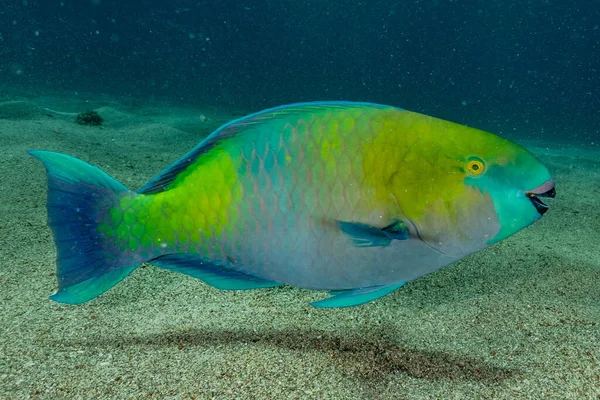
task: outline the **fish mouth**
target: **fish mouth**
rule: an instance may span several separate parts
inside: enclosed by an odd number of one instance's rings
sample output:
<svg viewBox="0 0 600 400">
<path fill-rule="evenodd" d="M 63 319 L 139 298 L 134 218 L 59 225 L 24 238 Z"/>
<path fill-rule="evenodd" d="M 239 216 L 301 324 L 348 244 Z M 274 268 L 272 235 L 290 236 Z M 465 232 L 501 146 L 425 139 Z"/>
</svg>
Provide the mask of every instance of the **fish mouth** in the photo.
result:
<svg viewBox="0 0 600 400">
<path fill-rule="evenodd" d="M 544 214 L 549 210 L 549 206 L 544 203 L 540 198 L 555 198 L 556 193 L 555 190 L 555 184 L 554 180 L 549 180 L 542 185 L 535 189 L 526 192 L 527 196 L 534 206 L 540 215 Z"/>
</svg>

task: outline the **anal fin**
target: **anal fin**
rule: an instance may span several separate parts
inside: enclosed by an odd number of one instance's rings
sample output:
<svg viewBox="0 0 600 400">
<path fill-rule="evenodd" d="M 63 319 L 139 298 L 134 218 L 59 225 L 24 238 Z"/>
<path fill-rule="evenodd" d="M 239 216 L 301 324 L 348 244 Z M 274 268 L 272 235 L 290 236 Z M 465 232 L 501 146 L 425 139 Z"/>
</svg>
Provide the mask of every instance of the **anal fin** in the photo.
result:
<svg viewBox="0 0 600 400">
<path fill-rule="evenodd" d="M 330 292 L 333 296 L 320 301 L 309 303 L 313 306 L 319 308 L 338 308 L 356 306 L 378 299 L 390 293 L 406 284 L 408 282 L 402 282 L 395 284 L 353 289 L 345 291 L 332 291 Z"/>
<path fill-rule="evenodd" d="M 150 261 L 150 263 L 163 268 L 183 273 L 202 280 L 209 285 L 222 290 L 245 290 L 274 287 L 283 285 L 281 283 L 265 280 L 206 260 L 196 255 L 184 254 L 169 254 Z"/>
</svg>

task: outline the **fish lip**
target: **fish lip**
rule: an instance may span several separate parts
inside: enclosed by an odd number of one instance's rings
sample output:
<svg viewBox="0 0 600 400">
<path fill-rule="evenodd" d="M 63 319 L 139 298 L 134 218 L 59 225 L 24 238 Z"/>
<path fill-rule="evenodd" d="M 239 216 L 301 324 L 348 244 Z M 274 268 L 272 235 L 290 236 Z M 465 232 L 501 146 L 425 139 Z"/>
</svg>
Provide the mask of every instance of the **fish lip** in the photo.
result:
<svg viewBox="0 0 600 400">
<path fill-rule="evenodd" d="M 556 194 L 555 189 L 555 182 L 551 179 L 546 182 L 540 186 L 534 189 L 525 192 L 527 196 L 534 206 L 540 215 L 544 214 L 549 210 L 549 206 L 544 203 L 540 198 L 554 198 Z"/>
<path fill-rule="evenodd" d="M 555 182 L 552 178 L 540 186 L 534 189 L 527 191 L 526 192 L 527 195 L 536 195 L 540 197 L 550 197 L 554 198 L 555 196 Z"/>
</svg>

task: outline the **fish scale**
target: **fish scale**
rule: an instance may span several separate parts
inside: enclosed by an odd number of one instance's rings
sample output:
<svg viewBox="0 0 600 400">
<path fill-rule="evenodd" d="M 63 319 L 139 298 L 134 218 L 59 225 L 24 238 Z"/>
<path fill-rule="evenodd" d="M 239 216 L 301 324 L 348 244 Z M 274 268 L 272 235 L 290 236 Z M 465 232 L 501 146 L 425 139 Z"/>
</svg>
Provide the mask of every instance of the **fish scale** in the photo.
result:
<svg viewBox="0 0 600 400">
<path fill-rule="evenodd" d="M 77 303 L 89 300 L 111 287 L 143 261 L 197 277 L 216 287 L 227 289 L 249 289 L 287 284 L 305 288 L 335 290 L 334 297 L 316 303 L 322 307 L 357 305 L 384 295 L 408 282 L 486 247 L 535 222 L 547 208 L 538 197 L 545 194 L 555 195 L 550 174 L 540 161 L 524 148 L 490 133 L 389 106 L 366 103 L 328 102 L 291 105 L 267 110 L 227 123 L 139 190 L 133 193 L 99 170 L 67 155 L 37 151 L 31 153 L 45 163 L 49 178 L 49 215 L 58 249 L 59 290 L 52 298 L 58 301 Z M 81 246 L 66 246 L 84 236 Z"/>
</svg>

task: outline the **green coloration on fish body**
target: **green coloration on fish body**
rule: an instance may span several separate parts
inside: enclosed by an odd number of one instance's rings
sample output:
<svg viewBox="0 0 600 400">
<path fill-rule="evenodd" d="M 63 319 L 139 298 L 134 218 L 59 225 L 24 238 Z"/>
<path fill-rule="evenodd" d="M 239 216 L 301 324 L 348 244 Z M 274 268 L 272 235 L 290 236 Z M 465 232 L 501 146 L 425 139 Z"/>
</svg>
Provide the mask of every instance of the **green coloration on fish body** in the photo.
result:
<svg viewBox="0 0 600 400">
<path fill-rule="evenodd" d="M 48 214 L 57 247 L 58 291 L 51 297 L 58 302 L 83 303 L 106 291 L 144 261 L 190 275 L 221 289 L 253 289 L 287 284 L 299 287 L 332 291 L 334 297 L 312 304 L 319 307 L 346 307 L 374 300 L 417 278 L 508 237 L 536 221 L 548 208 L 538 197 L 554 197 L 554 184 L 546 167 L 528 150 L 496 135 L 394 107 L 367 103 L 328 102 L 295 104 L 266 110 L 224 125 L 137 192 L 128 190 L 104 172 L 72 157 L 58 153 L 31 151 L 47 168 L 49 185 Z"/>
</svg>

